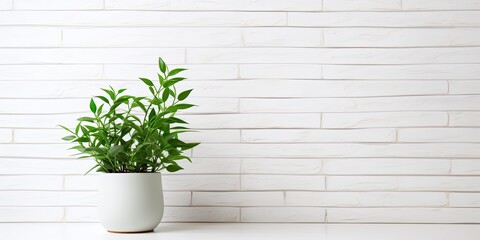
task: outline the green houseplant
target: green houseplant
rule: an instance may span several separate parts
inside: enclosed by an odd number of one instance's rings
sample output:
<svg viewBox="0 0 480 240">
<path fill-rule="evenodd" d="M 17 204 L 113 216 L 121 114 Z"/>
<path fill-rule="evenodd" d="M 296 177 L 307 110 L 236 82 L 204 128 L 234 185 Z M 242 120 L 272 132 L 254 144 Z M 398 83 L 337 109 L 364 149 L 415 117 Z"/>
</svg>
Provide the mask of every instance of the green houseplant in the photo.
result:
<svg viewBox="0 0 480 240">
<path fill-rule="evenodd" d="M 153 230 L 161 220 L 163 213 L 163 196 L 160 171 L 175 172 L 183 168 L 177 163 L 182 160 L 192 161 L 183 152 L 196 146 L 200 143 L 187 143 L 179 139 L 181 133 L 191 131 L 184 125 L 188 124 L 176 115 L 179 111 L 196 106 L 185 102 L 193 89 L 177 92 L 176 84 L 186 79 L 177 75 L 186 70 L 182 68 L 170 69 L 160 57 L 158 63 L 159 70 L 158 79 L 154 81 L 146 78 L 140 78 L 151 96 L 134 96 L 125 94 L 127 89 L 102 89 L 105 94 L 91 99 L 89 106 L 92 115 L 79 118 L 78 123 L 73 129 L 63 126 L 70 134 L 62 139 L 76 144 L 71 148 L 79 151 L 79 158 L 93 158 L 96 164 L 87 173 L 93 170 L 100 172 L 100 186 L 99 217 L 101 222 L 109 231 L 118 232 L 141 232 Z"/>
</svg>

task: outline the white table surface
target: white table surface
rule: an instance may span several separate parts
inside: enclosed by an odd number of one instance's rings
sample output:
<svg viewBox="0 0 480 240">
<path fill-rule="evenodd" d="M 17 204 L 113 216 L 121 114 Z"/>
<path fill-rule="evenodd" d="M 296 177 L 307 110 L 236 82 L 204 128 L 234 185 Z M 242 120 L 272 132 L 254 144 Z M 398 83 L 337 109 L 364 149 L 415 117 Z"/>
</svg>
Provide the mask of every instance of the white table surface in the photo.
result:
<svg viewBox="0 0 480 240">
<path fill-rule="evenodd" d="M 165 240 L 197 240 L 201 239 L 212 240 L 244 240 L 248 239 L 263 240 L 279 240 L 290 239 L 299 240 L 304 239 L 327 240 L 348 240 L 352 239 L 359 240 L 401 240 L 480 240 L 480 225 L 454 224 L 449 225 L 445 224 L 302 224 L 234 223 L 161 223 L 155 232 L 140 234 L 116 234 L 106 232 L 98 223 L 0 223 L 0 239 L 11 240 L 21 239 L 26 240 L 58 240 L 62 239 L 75 240 L 95 240 L 99 239 L 106 240 L 150 240 L 154 239 Z"/>
</svg>

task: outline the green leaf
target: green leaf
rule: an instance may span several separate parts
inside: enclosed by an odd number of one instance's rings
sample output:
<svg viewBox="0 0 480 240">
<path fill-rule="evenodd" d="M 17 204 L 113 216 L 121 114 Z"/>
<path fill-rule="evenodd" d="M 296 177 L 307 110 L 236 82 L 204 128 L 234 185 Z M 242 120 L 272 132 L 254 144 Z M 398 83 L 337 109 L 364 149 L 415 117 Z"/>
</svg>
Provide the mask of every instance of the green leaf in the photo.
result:
<svg viewBox="0 0 480 240">
<path fill-rule="evenodd" d="M 73 134 L 74 132 L 68 128 L 62 125 L 59 125 L 60 127 L 69 132 Z"/>
<path fill-rule="evenodd" d="M 153 109 L 150 111 L 149 117 L 149 121 L 152 121 L 156 115 L 155 109 L 151 108 Z"/>
<path fill-rule="evenodd" d="M 194 89 L 189 89 L 191 90 L 187 90 L 182 92 L 178 95 L 178 100 L 181 101 L 185 100 L 190 94 L 193 90 Z"/>
<path fill-rule="evenodd" d="M 97 109 L 97 107 L 93 99 L 93 97 L 90 102 L 90 110 L 93 111 L 91 112 L 95 114 Z"/>
<path fill-rule="evenodd" d="M 92 122 L 92 124 L 95 120 L 95 118 L 89 117 L 81 117 L 76 120 L 81 121 Z"/>
<path fill-rule="evenodd" d="M 100 99 L 106 103 L 109 104 L 109 100 L 105 97 L 103 96 L 95 96 Z"/>
<path fill-rule="evenodd" d="M 166 167 L 167 171 L 171 172 L 175 172 L 184 169 L 178 165 L 174 164 L 172 164 Z"/>
<path fill-rule="evenodd" d="M 115 100 L 115 93 L 113 91 L 106 89 L 102 88 L 100 89 L 107 93 L 112 100 Z"/>
<path fill-rule="evenodd" d="M 166 82 L 164 85 L 165 88 L 167 88 L 174 85 L 175 84 L 186 79 L 187 78 L 173 78 L 171 79 L 170 79 L 167 81 Z"/>
<path fill-rule="evenodd" d="M 188 69 L 180 68 L 176 68 L 178 69 L 174 69 L 169 72 L 168 76 L 173 76 L 183 71 L 187 70 Z"/>
<path fill-rule="evenodd" d="M 109 151 L 108 152 L 109 155 L 116 156 L 118 154 L 123 151 L 123 146 L 119 145 L 118 145 L 111 147 Z"/>
<path fill-rule="evenodd" d="M 182 141 L 178 139 L 170 139 L 168 142 L 171 146 L 175 147 L 179 147 L 184 145 L 186 144 Z"/>
<path fill-rule="evenodd" d="M 141 80 L 147 85 L 150 86 L 154 86 L 153 82 L 150 80 L 146 78 L 138 78 Z"/>
<path fill-rule="evenodd" d="M 97 111 L 96 114 L 99 115 L 101 114 L 104 106 L 104 104 L 100 105 L 100 106 Z"/>
<path fill-rule="evenodd" d="M 188 124 L 187 122 L 181 119 L 174 117 L 170 117 L 166 119 L 168 121 L 166 122 L 173 123 L 177 123 Z M 174 129 L 173 127 L 172 129 Z"/>
<path fill-rule="evenodd" d="M 151 100 L 151 103 L 155 105 L 160 105 L 163 101 L 155 97 L 155 98 Z"/>
<path fill-rule="evenodd" d="M 89 142 L 89 138 L 85 137 L 83 137 L 75 139 L 76 142 Z"/>
<path fill-rule="evenodd" d="M 165 88 L 162 94 L 162 101 L 165 102 L 168 100 L 170 90 L 167 88 Z"/>
<path fill-rule="evenodd" d="M 183 150 L 187 150 L 190 149 L 199 145 L 201 143 L 187 143 L 181 146 L 182 151 Z"/>
<path fill-rule="evenodd" d="M 196 105 L 188 104 L 175 104 L 177 105 L 173 105 L 167 108 L 167 110 L 174 112 L 178 110 L 191 108 L 192 107 Z"/>
<path fill-rule="evenodd" d="M 74 135 L 68 135 L 70 136 L 63 137 L 62 140 L 69 141 L 73 140 L 77 137 Z"/>
<path fill-rule="evenodd" d="M 149 91 L 153 94 L 151 95 L 156 95 L 155 91 L 153 87 L 149 87 Z"/>
<path fill-rule="evenodd" d="M 118 94 L 120 94 L 127 90 L 128 89 L 119 89 L 118 92 Z"/>
<path fill-rule="evenodd" d="M 80 127 L 81 127 L 81 123 L 79 122 L 75 129 L 75 134 L 77 134 L 78 135 Z"/>
<path fill-rule="evenodd" d="M 166 64 L 163 60 L 163 59 L 159 57 L 158 62 L 159 68 L 162 73 L 165 73 L 166 71 Z"/>
<path fill-rule="evenodd" d="M 147 110 L 145 106 L 141 101 L 139 98 L 134 98 L 134 102 L 136 105 L 137 106 L 141 108 L 146 114 Z"/>
<path fill-rule="evenodd" d="M 177 161 L 175 160 L 180 160 L 185 159 L 189 161 L 190 162 L 192 162 L 190 158 L 186 156 L 180 155 L 176 156 L 173 156 L 172 160 Z"/>
<path fill-rule="evenodd" d="M 165 82 L 165 78 L 164 77 L 157 73 L 160 85 L 163 86 L 164 82 Z"/>
</svg>

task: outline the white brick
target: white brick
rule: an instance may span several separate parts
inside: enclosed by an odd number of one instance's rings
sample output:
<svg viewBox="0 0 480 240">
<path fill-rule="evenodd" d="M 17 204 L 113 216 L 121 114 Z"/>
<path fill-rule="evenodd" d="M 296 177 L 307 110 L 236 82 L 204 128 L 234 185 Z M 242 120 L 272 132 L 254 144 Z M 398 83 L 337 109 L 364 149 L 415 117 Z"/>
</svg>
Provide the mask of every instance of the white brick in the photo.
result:
<svg viewBox="0 0 480 240">
<path fill-rule="evenodd" d="M 87 175 L 69 176 L 65 176 L 64 185 L 64 189 L 67 190 L 76 190 L 89 191 L 98 190 L 99 186 L 98 179 L 98 177 L 93 170 L 92 172 L 91 172 Z M 92 168 L 95 165 L 91 165 Z"/>
<path fill-rule="evenodd" d="M 394 208 L 327 208 L 328 222 L 337 222 L 341 223 L 345 222 L 360 223 L 396 223 L 400 222 L 405 223 L 480 223 L 480 210 L 473 208 Z"/>
<path fill-rule="evenodd" d="M 480 105 L 475 104 L 480 101 L 480 96 L 419 96 L 360 98 L 327 98 L 305 99 L 241 99 L 240 104 L 240 112 L 257 112 L 262 113 L 266 112 L 273 113 L 286 112 L 291 113 L 295 112 L 299 113 L 314 112 L 353 112 L 390 111 L 435 111 L 449 110 L 453 111 L 472 110 L 480 110 Z"/>
<path fill-rule="evenodd" d="M 60 139 L 70 134 L 63 129 L 15 129 L 15 143 L 65 143 L 65 141 Z"/>
<path fill-rule="evenodd" d="M 85 98 L 86 99 L 0 99 L 0 104 L 4 108 L 0 109 L 0 113 L 17 114 L 58 114 L 50 118 L 56 121 L 47 126 L 50 128 L 58 128 L 58 124 L 61 124 L 69 126 L 66 122 L 71 123 L 76 123 L 76 119 L 81 116 L 87 116 L 91 115 L 88 108 L 89 99 Z M 196 99 L 193 98 L 188 101 L 194 103 L 200 106 L 184 112 L 193 113 L 228 113 L 237 112 L 238 103 L 238 99 L 226 99 L 212 98 Z M 16 119 L 24 118 L 27 117 L 23 115 L 15 116 L 5 116 L 4 122 L 9 122 L 9 118 Z M 32 118 L 24 120 L 29 120 L 30 125 L 23 126 L 27 128 L 32 128 Z M 49 118 L 46 116 L 37 116 L 33 118 Z M 22 125 L 19 123 L 13 123 L 14 126 Z M 58 121 L 61 119 L 65 119 L 65 121 Z M 102 102 L 97 99 L 97 103 Z M 37 124 L 33 127 L 39 127 Z M 73 115 L 66 115 L 71 113 Z"/>
<path fill-rule="evenodd" d="M 0 80 L 57 80 L 80 79 L 100 79 L 102 75 L 102 66 L 98 65 L 31 65 L 27 66 L 21 65 L 4 65 L 0 66 L 0 70 L 2 73 Z M 25 74 L 26 69 L 28 69 L 29 74 Z"/>
<path fill-rule="evenodd" d="M 242 159 L 242 173 L 253 174 L 319 174 L 322 168 L 322 161 L 319 159 L 275 159 L 265 158 L 261 159 L 256 158 L 252 159 Z"/>
<path fill-rule="evenodd" d="M 187 63 L 239 63 L 243 64 L 262 63 L 266 64 L 281 63 L 299 63 L 348 64 L 409 64 L 460 63 L 479 63 L 480 48 L 476 47 L 444 47 L 440 48 L 347 48 L 349 49 L 341 48 L 196 48 L 188 49 L 187 54 Z M 300 76 L 304 73 L 298 72 Z M 366 75 L 373 74 L 371 72 Z"/>
<path fill-rule="evenodd" d="M 132 2 L 128 0 L 107 0 L 105 3 L 107 9 L 131 9 L 154 10 L 194 10 L 198 11 L 205 10 L 222 10 L 245 11 L 315 11 L 322 10 L 322 2 L 317 0 L 302 0 L 293 2 L 289 0 L 254 0 L 256 1 L 248 0 L 244 1 L 230 0 L 217 0 L 205 2 L 206 1 L 190 0 L 141 0 Z"/>
<path fill-rule="evenodd" d="M 0 205 L 3 206 L 96 206 L 98 197 L 96 192 L 74 192 L 52 191 L 0 191 Z"/>
<path fill-rule="evenodd" d="M 439 112 L 381 112 L 379 113 L 325 113 L 322 117 L 322 127 L 327 128 L 354 128 L 377 127 L 407 127 L 412 126 L 416 127 L 423 126 L 447 126 L 447 114 Z"/>
<path fill-rule="evenodd" d="M 180 174 L 198 174 L 202 173 L 213 174 L 239 174 L 240 172 L 241 159 L 237 158 L 193 158 L 192 163 L 188 162 L 183 162 L 181 166 L 185 169 L 176 173 Z"/>
<path fill-rule="evenodd" d="M 334 80 L 330 81 L 326 80 L 317 81 L 307 80 L 265 80 L 222 81 L 192 81 L 182 84 L 187 88 L 194 88 L 195 90 L 191 96 L 204 97 L 350 97 L 412 95 L 446 94 L 448 90 L 447 81 L 382 81 Z"/>
<path fill-rule="evenodd" d="M 240 78 L 245 79 L 253 79 L 257 78 L 266 79 L 284 79 L 321 79 L 322 77 L 321 65 L 309 64 L 243 64 L 239 66 Z"/>
<path fill-rule="evenodd" d="M 216 190 L 236 190 L 240 189 L 240 177 L 235 175 L 188 175 L 180 174 L 184 172 L 182 170 L 181 172 L 174 174 L 163 172 L 162 180 L 163 182 L 163 189 L 166 191 L 177 191 L 181 190 L 185 191 L 194 190 Z M 65 176 L 65 190 L 98 190 L 98 182 L 97 177 L 99 177 L 92 172 L 86 176 Z M 185 161 L 183 165 L 188 167 L 190 163 Z M 194 171 L 190 171 L 186 174 L 198 173 Z M 197 171 L 200 173 L 209 173 L 205 171 Z M 210 173 L 219 173 L 214 170 Z M 240 172 L 236 169 L 236 173 Z"/>
<path fill-rule="evenodd" d="M 64 143 L 66 142 L 60 138 L 70 134 L 63 129 L 15 129 L 15 143 Z M 192 142 L 240 142 L 240 130 L 202 130 L 202 131 L 183 133 L 179 134 L 180 138 L 185 141 Z M 0 129 L 0 142 L 2 139 L 2 135 L 3 129 Z"/>
<path fill-rule="evenodd" d="M 447 177 L 402 177 L 400 180 L 399 190 L 404 190 L 427 191 L 480 191 L 480 177 L 468 177 L 450 176 Z"/>
<path fill-rule="evenodd" d="M 138 27 L 134 28 L 107 28 L 63 29 L 63 42 L 64 46 L 75 47 L 131 47 L 135 46 L 150 47 L 213 47 L 240 46 L 242 41 L 240 29 L 230 28 L 143 28 Z"/>
<path fill-rule="evenodd" d="M 166 206 L 189 206 L 192 200 L 192 196 L 191 192 L 166 192 L 165 190 L 164 195 L 164 202 Z"/>
<path fill-rule="evenodd" d="M 242 141 L 247 142 L 271 142 L 269 143 L 278 142 L 392 142 L 396 141 L 396 136 L 395 129 L 370 129 L 348 130 L 317 130 L 313 129 L 305 130 L 296 130 L 290 129 L 286 130 L 274 129 L 269 130 L 242 130 Z"/>
<path fill-rule="evenodd" d="M 322 29 L 312 28 L 245 28 L 243 32 L 245 46 L 275 46 L 298 47 L 319 47 L 323 46 L 323 34 Z"/>
<path fill-rule="evenodd" d="M 3 10 L 9 10 L 13 8 L 13 0 L 0 0 L 0 9 Z"/>
<path fill-rule="evenodd" d="M 0 47 L 49 47 L 60 46 L 61 42 L 61 29 L 56 28 L 42 27 L 18 27 L 2 26 L 0 29 L 2 36 L 0 39 Z M 51 75 L 54 76 L 54 74 Z"/>
<path fill-rule="evenodd" d="M 328 47 L 420 47 L 443 46 L 449 47 L 454 46 L 477 46 L 480 42 L 480 33 L 474 29 L 468 28 L 461 29 L 461 28 L 442 29 L 430 28 L 432 29 L 420 28 L 369 28 L 328 28 L 324 30 L 324 45 Z"/>
<path fill-rule="evenodd" d="M 374 0 L 323 0 L 324 11 L 381 11 L 396 10 L 400 10 L 402 5 L 401 4 L 401 0 L 380 0 L 382 1 Z"/>
<path fill-rule="evenodd" d="M 67 222 L 98 222 L 98 211 L 97 207 L 66 207 L 65 210 L 64 217 L 64 221 Z"/>
<path fill-rule="evenodd" d="M 448 175 L 450 171 L 450 160 L 438 159 L 408 159 L 403 158 L 399 159 L 380 159 L 376 158 L 368 159 L 363 158 L 361 159 L 324 159 L 322 173 L 336 175 L 385 175 L 389 174 L 418 175 Z"/>
<path fill-rule="evenodd" d="M 17 127 L 32 128 L 32 122 L 34 122 L 36 128 L 41 127 L 53 128 L 57 128 L 59 123 L 69 126 L 74 126 L 77 118 L 81 116 L 81 114 L 75 114 L 53 115 L 31 115 L 26 114 L 22 115 L 3 115 L 0 119 L 0 127 Z"/>
<path fill-rule="evenodd" d="M 62 207 L 0 207 L 0 222 L 59 222 L 63 220 L 64 211 Z"/>
<path fill-rule="evenodd" d="M 14 49 L 5 48 L 0 50 L 0 63 L 5 64 L 149 64 L 156 63 L 160 55 L 168 64 L 183 64 L 185 61 L 185 50 L 181 48 L 47 48 L 36 48 Z"/>
<path fill-rule="evenodd" d="M 201 65 L 172 65 L 168 67 L 172 68 L 170 69 L 180 67 L 189 69 L 188 70 L 178 75 L 180 76 L 192 79 L 202 79 L 206 80 L 221 79 L 238 79 L 238 69 L 237 65 L 229 64 L 203 64 Z M 158 65 L 106 65 L 104 70 L 105 72 L 105 78 L 115 80 L 121 79 L 130 80 L 138 80 L 139 77 L 145 77 L 154 80 L 158 80 L 157 72 L 159 72 Z M 211 73 L 215 71 L 215 75 Z"/>
<path fill-rule="evenodd" d="M 57 192 L 61 198 L 56 200 L 52 200 L 48 197 L 54 198 L 56 194 L 46 194 L 45 197 L 41 194 L 35 195 L 35 192 L 30 193 L 33 197 L 37 197 L 39 199 L 31 198 L 35 201 L 24 201 L 28 204 L 32 202 L 38 202 L 46 204 L 51 204 L 56 201 L 63 201 L 67 203 L 60 203 L 57 205 L 78 206 L 97 206 L 97 179 L 88 177 L 72 176 L 67 176 L 66 189 L 71 190 L 76 190 L 73 192 Z M 164 190 L 163 195 L 165 206 L 189 206 L 192 200 L 190 192 L 181 192 L 177 191 L 173 192 L 165 191 Z M 93 183 L 87 183 L 81 180 L 82 177 Z M 77 186 L 73 186 L 74 183 Z"/>
<path fill-rule="evenodd" d="M 427 27 L 456 26 L 460 27 L 467 26 L 480 26 L 480 13 L 472 11 L 465 11 L 461 12 L 453 11 L 445 11 L 441 12 L 317 12 L 313 13 L 299 12 L 288 12 L 288 26 L 307 26 L 330 27 Z M 356 3 L 360 1 L 353 1 Z"/>
<path fill-rule="evenodd" d="M 17 114 L 37 114 L 41 113 L 46 114 L 69 113 L 73 113 L 84 112 L 88 111 L 88 107 L 89 99 L 67 99 L 69 100 L 61 99 L 1 99 L 0 104 L 2 107 L 0 113 Z"/>
<path fill-rule="evenodd" d="M 193 108 L 185 111 L 187 113 L 195 114 L 200 113 L 234 113 L 238 112 L 239 100 L 234 98 L 189 98 L 188 101 L 197 105 L 198 106 Z M 182 119 L 184 118 L 182 115 Z"/>
<path fill-rule="evenodd" d="M 454 159 L 456 160 L 452 160 L 452 168 L 451 173 L 455 175 L 480 175 L 480 161 L 475 159 Z"/>
<path fill-rule="evenodd" d="M 480 193 L 449 193 L 449 196 L 450 206 L 455 207 L 480 207 Z"/>
<path fill-rule="evenodd" d="M 163 184 L 164 190 L 218 190 L 216 191 L 225 190 L 240 190 L 240 177 L 235 175 L 164 175 L 163 178 Z"/>
<path fill-rule="evenodd" d="M 480 128 L 410 128 L 408 129 L 398 129 L 398 141 L 401 142 L 480 142 Z"/>
<path fill-rule="evenodd" d="M 350 192 L 286 192 L 286 206 L 317 206 L 340 207 L 364 207 L 368 206 L 377 207 L 414 206 L 421 206 L 428 207 L 437 206 L 441 207 L 448 203 L 447 194 L 443 193 L 401 192 Z"/>
<path fill-rule="evenodd" d="M 37 175 L 60 174 L 83 174 L 87 172 L 95 163 L 91 160 L 86 159 L 76 160 L 72 159 L 62 160 L 38 159 L 7 158 L 0 158 L 0 174 L 32 174 Z"/>
<path fill-rule="evenodd" d="M 241 221 L 244 222 L 325 222 L 325 209 L 312 207 L 308 208 L 292 207 L 250 207 L 246 208 L 241 208 Z"/>
<path fill-rule="evenodd" d="M 285 158 L 340 157 L 381 157 L 385 158 L 392 157 L 403 157 L 412 158 L 416 157 L 427 158 L 447 157 L 470 158 L 480 157 L 480 144 L 472 143 L 404 143 L 400 144 L 364 143 L 355 143 L 347 144 L 335 143 L 313 144 L 266 144 L 210 144 L 206 143 L 200 145 L 195 148 L 194 153 L 194 157 L 244 157 L 249 158 L 274 157 Z"/>
<path fill-rule="evenodd" d="M 403 0 L 403 9 L 408 10 L 455 10 L 459 9 L 460 10 L 465 10 L 474 9 L 472 10 L 480 9 L 480 2 L 477 0 L 458 0 L 454 1 L 444 0 L 437 0 L 433 2 L 429 0 Z"/>
<path fill-rule="evenodd" d="M 63 190 L 63 176 L 37 176 L 33 175 L 13 176 L 6 175 L 4 176 L 0 176 L 0 189 L 3 190 Z"/>
<path fill-rule="evenodd" d="M 282 206 L 284 203 L 284 196 L 283 192 L 193 192 L 193 201 L 192 205 L 197 206 Z"/>
<path fill-rule="evenodd" d="M 332 190 L 373 191 L 478 191 L 479 189 L 480 178 L 476 177 L 429 176 L 425 177 L 418 176 L 414 177 L 406 176 L 398 177 L 400 176 L 327 176 L 327 190 Z"/>
<path fill-rule="evenodd" d="M 7 143 L 12 142 L 13 139 L 12 130 L 8 129 L 0 129 L 0 143 Z"/>
<path fill-rule="evenodd" d="M 239 222 L 240 218 L 240 212 L 239 208 L 227 207 L 166 207 L 164 215 L 162 221 L 167 222 Z"/>
<path fill-rule="evenodd" d="M 325 190 L 325 176 L 299 176 L 291 175 L 293 176 L 283 175 L 242 175 L 241 186 L 242 184 L 242 190 Z"/>
<path fill-rule="evenodd" d="M 327 191 L 393 191 L 398 190 L 398 177 L 392 176 L 331 176 L 327 176 L 327 183 L 326 187 Z"/>
<path fill-rule="evenodd" d="M 451 126 L 474 127 L 480 126 L 480 112 L 450 112 L 449 115 L 449 125 Z"/>
<path fill-rule="evenodd" d="M 308 112 L 361 112 L 384 111 L 420 111 L 424 110 L 428 111 L 435 110 L 479 110 L 480 108 L 476 102 L 480 101 L 479 96 L 413 96 L 409 97 L 395 97 L 355 98 L 329 98 L 307 99 L 241 99 L 240 112 L 299 112 L 303 113 Z M 470 126 L 475 126 L 478 113 L 458 112 L 450 113 L 451 126 L 457 126 L 455 124 Z M 433 113 L 438 115 L 440 113 Z"/>
<path fill-rule="evenodd" d="M 233 128 L 314 128 L 320 126 L 320 118 L 319 114 L 223 114 L 219 115 L 187 115 L 181 117 L 185 120 L 190 123 L 192 128 L 210 129 Z"/>
<path fill-rule="evenodd" d="M 452 81 L 449 81 L 449 93 L 452 94 L 477 94 L 480 90 L 480 81 L 476 80 L 456 80 Z"/>
<path fill-rule="evenodd" d="M 182 140 L 192 142 L 240 142 L 240 130 L 200 130 L 202 131 L 191 132 L 179 134 L 179 136 Z"/>
<path fill-rule="evenodd" d="M 193 49 L 188 49 L 187 54 L 187 63 L 243 63 L 247 64 L 252 63 L 318 63 L 321 55 L 318 54 L 318 50 L 311 48 L 306 49 L 304 48 L 217 48 L 213 49 L 209 48 L 195 48 Z"/>
<path fill-rule="evenodd" d="M 84 0 L 80 1 L 72 0 L 46 0 L 42 1 L 30 0 L 15 0 L 15 10 L 90 10 L 103 9 L 103 0 Z"/>
<path fill-rule="evenodd" d="M 175 12 L 150 11 L 13 11 L 0 14 L 0 22 L 4 25 L 46 25 L 53 26 L 57 25 L 66 26 L 130 26 L 134 27 L 151 26 L 172 26 L 176 27 L 181 26 L 280 26 L 286 26 L 286 14 L 281 12 L 264 12 L 260 13 L 250 12 Z M 37 7 L 30 3 L 30 6 Z M 47 5 L 46 8 L 51 8 Z M 61 5 L 55 5 L 61 7 Z"/>
<path fill-rule="evenodd" d="M 238 208 L 226 207 L 167 207 L 166 206 L 162 222 L 238 222 L 240 219 L 240 211 Z M 97 213 L 97 209 L 89 207 L 67 207 L 65 214 L 65 221 L 70 222 L 98 222 Z"/>
<path fill-rule="evenodd" d="M 403 79 L 436 79 L 434 80 L 443 79 L 475 79 L 476 75 L 480 74 L 480 66 L 477 64 L 459 64 L 457 65 L 408 65 L 386 66 L 379 66 L 367 65 L 363 66 L 359 65 L 326 65 L 322 67 L 323 71 L 323 77 L 326 79 Z"/>
</svg>

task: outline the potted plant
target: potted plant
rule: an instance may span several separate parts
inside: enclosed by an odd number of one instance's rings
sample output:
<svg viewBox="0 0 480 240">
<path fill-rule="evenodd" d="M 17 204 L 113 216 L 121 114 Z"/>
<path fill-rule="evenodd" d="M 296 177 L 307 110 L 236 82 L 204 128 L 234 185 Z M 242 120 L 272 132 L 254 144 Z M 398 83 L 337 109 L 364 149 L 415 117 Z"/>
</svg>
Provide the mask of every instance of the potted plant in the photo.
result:
<svg viewBox="0 0 480 240">
<path fill-rule="evenodd" d="M 140 78 L 151 94 L 150 96 L 134 96 L 125 94 L 126 89 L 115 90 L 114 88 L 104 89 L 105 95 L 92 98 L 89 106 L 92 116 L 80 117 L 75 128 L 60 126 L 72 134 L 62 138 L 75 144 L 71 149 L 75 149 L 79 151 L 80 158 L 93 158 L 96 164 L 87 173 L 93 170 L 101 173 L 99 177 L 99 220 L 109 232 L 145 232 L 152 231 L 161 221 L 164 209 L 161 176 L 161 171 L 175 172 L 183 169 L 177 162 L 183 160 L 192 161 L 183 152 L 198 145 L 200 143 L 186 143 L 178 138 L 181 133 L 191 131 L 184 125 L 188 123 L 175 116 L 177 112 L 195 106 L 184 102 L 191 93 L 192 89 L 177 93 L 176 84 L 186 79 L 175 75 L 187 69 L 179 68 L 170 70 L 163 60 L 159 57 L 158 64 L 159 68 L 158 81 L 153 81 L 146 78 Z"/>
</svg>

